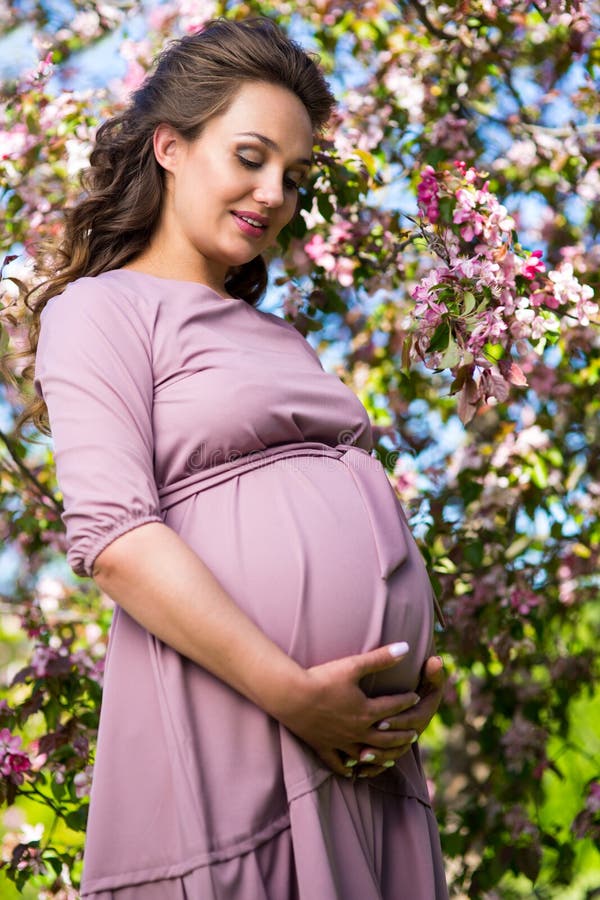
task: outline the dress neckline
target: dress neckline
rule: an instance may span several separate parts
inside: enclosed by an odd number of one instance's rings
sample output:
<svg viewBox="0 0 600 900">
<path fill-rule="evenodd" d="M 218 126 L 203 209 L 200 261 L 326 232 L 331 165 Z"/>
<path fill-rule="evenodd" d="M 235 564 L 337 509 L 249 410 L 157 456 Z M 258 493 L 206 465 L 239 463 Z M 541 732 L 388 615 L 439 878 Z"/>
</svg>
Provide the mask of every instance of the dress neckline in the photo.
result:
<svg viewBox="0 0 600 900">
<path fill-rule="evenodd" d="M 176 279 L 159 276 L 137 270 L 120 267 L 107 271 L 101 274 L 123 273 L 144 279 L 150 279 L 157 282 L 169 283 L 203 289 L 219 299 L 226 302 L 245 302 L 243 298 L 221 295 L 216 290 L 201 282 L 180 279 Z"/>
</svg>

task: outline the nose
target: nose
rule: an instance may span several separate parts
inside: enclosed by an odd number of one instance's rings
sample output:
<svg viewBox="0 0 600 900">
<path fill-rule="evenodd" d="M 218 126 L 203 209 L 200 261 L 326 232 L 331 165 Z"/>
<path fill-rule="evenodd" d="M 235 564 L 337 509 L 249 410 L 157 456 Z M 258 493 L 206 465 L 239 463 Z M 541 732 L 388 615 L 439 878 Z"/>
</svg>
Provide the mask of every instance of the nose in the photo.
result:
<svg viewBox="0 0 600 900">
<path fill-rule="evenodd" d="M 281 173 L 271 170 L 271 172 L 266 172 L 261 173 L 261 177 L 254 190 L 253 194 L 255 201 L 264 205 L 270 208 L 276 208 L 281 206 L 284 201 L 283 178 Z"/>
</svg>

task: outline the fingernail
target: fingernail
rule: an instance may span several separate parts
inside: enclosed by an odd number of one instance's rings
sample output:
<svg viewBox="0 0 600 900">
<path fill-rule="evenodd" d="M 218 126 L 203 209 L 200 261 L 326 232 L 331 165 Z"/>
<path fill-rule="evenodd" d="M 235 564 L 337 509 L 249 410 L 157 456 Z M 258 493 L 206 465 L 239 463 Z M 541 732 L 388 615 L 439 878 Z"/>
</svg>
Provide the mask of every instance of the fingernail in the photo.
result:
<svg viewBox="0 0 600 900">
<path fill-rule="evenodd" d="M 443 658 L 441 656 L 437 656 L 436 659 L 438 659 L 442 665 L 443 667 L 444 663 Z"/>
<path fill-rule="evenodd" d="M 373 762 L 376 758 L 374 753 L 370 752 L 366 752 L 368 753 L 361 755 L 361 762 L 370 763 L 368 762 Z"/>
<path fill-rule="evenodd" d="M 349 759 L 345 762 L 345 766 L 350 768 L 356 766 L 358 762 L 358 760 L 353 759 Z"/>
<path fill-rule="evenodd" d="M 391 726 L 391 723 L 385 720 L 380 722 L 377 726 L 378 731 L 379 730 L 389 730 Z"/>
<path fill-rule="evenodd" d="M 393 760 L 388 760 L 384 762 L 383 765 L 386 768 L 390 768 L 394 766 L 395 765 L 395 761 Z"/>
<path fill-rule="evenodd" d="M 364 778 L 369 777 L 368 774 L 369 773 L 361 772 L 363 773 L 358 773 L 358 778 Z"/>
<path fill-rule="evenodd" d="M 344 777 L 348 778 L 352 778 L 353 777 L 353 773 L 351 772 L 345 772 L 343 773 Z"/>
<path fill-rule="evenodd" d="M 415 706 L 419 704 L 421 700 L 421 696 L 417 696 L 412 705 L 413 706 Z"/>
<path fill-rule="evenodd" d="M 417 734 L 415 734 L 411 739 L 410 744 L 415 743 L 418 739 L 419 735 Z"/>
<path fill-rule="evenodd" d="M 389 646 L 389 651 L 393 658 L 399 657 L 407 653 L 409 649 L 409 645 L 405 642 L 399 642 L 393 644 Z"/>
</svg>

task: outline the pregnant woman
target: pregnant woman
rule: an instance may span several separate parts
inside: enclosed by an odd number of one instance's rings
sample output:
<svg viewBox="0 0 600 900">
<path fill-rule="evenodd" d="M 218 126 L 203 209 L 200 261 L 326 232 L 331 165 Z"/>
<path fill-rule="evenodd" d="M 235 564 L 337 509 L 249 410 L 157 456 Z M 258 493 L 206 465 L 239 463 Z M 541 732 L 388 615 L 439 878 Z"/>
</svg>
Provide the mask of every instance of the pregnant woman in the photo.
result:
<svg viewBox="0 0 600 900">
<path fill-rule="evenodd" d="M 426 570 L 384 469 L 375 457 L 366 409 L 338 377 L 325 372 L 314 350 L 289 322 L 256 308 L 267 284 L 263 252 L 297 211 L 297 190 L 310 165 L 315 133 L 327 121 L 334 100 L 314 60 L 268 19 L 235 23 L 220 19 L 168 46 L 124 113 L 99 127 L 82 200 L 68 215 L 65 236 L 52 277 L 44 284 L 34 312 L 41 317 L 35 369 L 35 391 L 47 409 L 67 534 L 67 560 L 76 574 L 92 577 L 116 603 L 109 643 L 84 862 L 82 896 L 101 900 L 441 900 L 447 896 L 439 838 L 415 741 L 439 703 L 439 664 L 432 665 L 434 604 Z M 423 673 L 437 688 L 424 700 Z"/>
</svg>

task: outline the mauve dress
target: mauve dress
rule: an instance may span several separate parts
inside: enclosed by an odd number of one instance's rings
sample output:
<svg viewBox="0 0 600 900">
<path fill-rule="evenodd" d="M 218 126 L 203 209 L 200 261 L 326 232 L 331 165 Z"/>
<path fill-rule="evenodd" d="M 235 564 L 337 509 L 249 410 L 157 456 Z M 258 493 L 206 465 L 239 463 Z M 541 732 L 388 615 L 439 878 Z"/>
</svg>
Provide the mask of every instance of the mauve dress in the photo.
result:
<svg viewBox="0 0 600 900">
<path fill-rule="evenodd" d="M 63 496 L 68 562 L 75 574 L 90 577 L 96 555 L 118 536 L 147 522 L 164 522 L 192 547 L 238 604 L 270 638 L 305 667 L 405 639 L 411 647 L 407 657 L 364 687 L 371 693 L 414 690 L 433 643 L 434 604 L 429 579 L 398 499 L 380 462 L 374 455 L 369 415 L 355 394 L 335 375 L 326 373 L 312 347 L 289 323 L 238 298 L 226 299 L 204 285 L 119 269 L 74 281 L 43 308 L 34 387 L 47 403 L 59 486 Z M 334 775 L 303 742 L 228 685 L 157 639 L 116 605 L 110 634 L 84 860 L 82 896 L 99 900 L 441 900 L 448 897 L 438 831 L 416 742 L 394 767 L 378 777 L 352 780 Z"/>
</svg>

